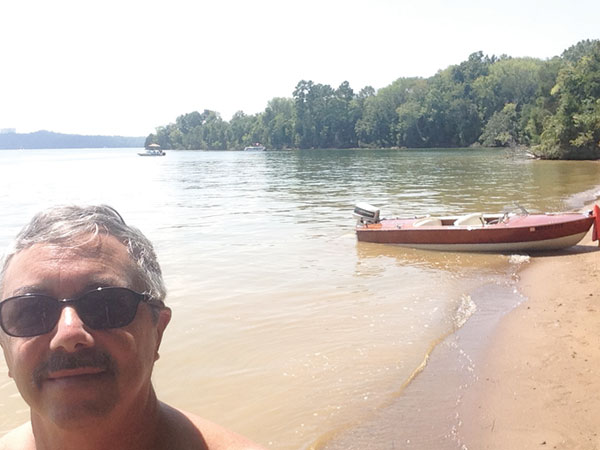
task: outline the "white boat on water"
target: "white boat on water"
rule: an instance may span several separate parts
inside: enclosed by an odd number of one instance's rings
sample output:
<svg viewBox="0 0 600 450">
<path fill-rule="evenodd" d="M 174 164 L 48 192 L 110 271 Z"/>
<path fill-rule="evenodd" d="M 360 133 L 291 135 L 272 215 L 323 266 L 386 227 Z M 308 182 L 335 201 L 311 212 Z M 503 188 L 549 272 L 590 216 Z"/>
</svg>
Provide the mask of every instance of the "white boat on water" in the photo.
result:
<svg viewBox="0 0 600 450">
<path fill-rule="evenodd" d="M 139 157 L 140 156 L 163 156 L 166 154 L 160 147 L 160 145 L 156 144 L 151 144 L 142 152 L 138 152 Z"/>
<path fill-rule="evenodd" d="M 259 143 L 255 143 L 255 144 L 248 146 L 247 145 L 244 149 L 244 151 L 251 151 L 256 152 L 265 151 L 266 149 L 264 146 Z"/>
</svg>

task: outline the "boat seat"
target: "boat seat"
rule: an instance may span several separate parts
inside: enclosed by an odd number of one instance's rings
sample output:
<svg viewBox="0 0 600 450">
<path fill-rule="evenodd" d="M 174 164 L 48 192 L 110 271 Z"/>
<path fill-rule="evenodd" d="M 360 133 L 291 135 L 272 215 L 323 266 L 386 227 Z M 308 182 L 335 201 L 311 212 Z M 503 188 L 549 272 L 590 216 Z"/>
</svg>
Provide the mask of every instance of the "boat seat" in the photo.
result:
<svg viewBox="0 0 600 450">
<path fill-rule="evenodd" d="M 432 226 L 442 226 L 442 220 L 438 218 L 434 218 L 429 217 L 422 219 L 418 220 L 413 223 L 413 227 Z"/>
<path fill-rule="evenodd" d="M 454 221 L 454 226 L 472 226 L 470 227 L 480 226 L 478 227 L 484 226 L 485 222 L 482 213 L 472 213 L 461 217 Z"/>
</svg>

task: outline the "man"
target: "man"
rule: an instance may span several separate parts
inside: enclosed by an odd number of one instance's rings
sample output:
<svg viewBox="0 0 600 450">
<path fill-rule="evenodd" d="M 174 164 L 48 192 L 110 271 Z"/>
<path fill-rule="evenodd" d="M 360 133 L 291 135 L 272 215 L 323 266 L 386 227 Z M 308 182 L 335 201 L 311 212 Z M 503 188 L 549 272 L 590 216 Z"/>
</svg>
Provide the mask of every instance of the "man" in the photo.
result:
<svg viewBox="0 0 600 450">
<path fill-rule="evenodd" d="M 78 207 L 70 206 L 50 209 L 37 215 L 19 234 L 13 246 L 5 256 L 0 273 L 0 341 L 11 377 L 30 408 L 30 422 L 12 431 L 0 439 L 0 450 L 46 450 L 259 449 L 258 445 L 213 423 L 166 405 L 157 399 L 151 381 L 151 375 L 164 331 L 171 319 L 171 310 L 163 304 L 166 293 L 160 268 L 151 243 L 135 228 L 127 225 L 115 210 L 107 206 Z"/>
</svg>

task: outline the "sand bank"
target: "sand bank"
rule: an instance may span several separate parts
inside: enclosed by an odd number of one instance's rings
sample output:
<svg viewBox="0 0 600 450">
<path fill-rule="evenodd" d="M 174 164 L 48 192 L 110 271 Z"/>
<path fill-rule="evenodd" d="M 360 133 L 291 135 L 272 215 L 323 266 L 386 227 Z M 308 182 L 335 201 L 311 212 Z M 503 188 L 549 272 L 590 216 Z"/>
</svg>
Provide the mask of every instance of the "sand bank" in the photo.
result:
<svg viewBox="0 0 600 450">
<path fill-rule="evenodd" d="M 514 295 L 515 284 L 488 284 L 472 294 L 478 301 L 478 311 L 465 325 L 438 345 L 432 353 L 425 369 L 407 387 L 396 400 L 378 410 L 370 419 L 337 435 L 322 448 L 329 450 L 397 449 L 436 450 L 518 450 L 539 449 L 600 450 L 600 248 L 591 242 L 591 231 L 579 245 L 555 254 L 532 257 L 519 272 L 517 286 L 524 297 Z"/>
<path fill-rule="evenodd" d="M 591 243 L 591 231 L 580 245 L 560 254 L 532 258 L 531 264 L 521 272 L 520 289 L 528 300 L 505 316 L 496 329 L 487 353 L 480 361 L 477 369 L 478 380 L 466 395 L 462 406 L 465 410 L 460 432 L 462 441 L 469 450 L 492 449 L 600 449 L 600 253 L 597 243 Z"/>
</svg>

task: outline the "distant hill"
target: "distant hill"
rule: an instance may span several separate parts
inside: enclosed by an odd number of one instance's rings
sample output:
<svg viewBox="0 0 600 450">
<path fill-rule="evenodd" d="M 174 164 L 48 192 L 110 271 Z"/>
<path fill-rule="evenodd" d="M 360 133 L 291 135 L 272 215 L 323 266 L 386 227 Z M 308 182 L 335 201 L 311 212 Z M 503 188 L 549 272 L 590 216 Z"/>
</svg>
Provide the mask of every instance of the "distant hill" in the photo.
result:
<svg viewBox="0 0 600 450">
<path fill-rule="evenodd" d="M 143 147 L 145 142 L 146 137 L 100 136 L 96 136 L 64 134 L 46 131 L 38 131 L 36 132 L 23 134 L 17 133 L 4 133 L 0 134 L 0 149 L 47 149 L 70 148 L 112 148 L 135 147 Z"/>
</svg>

